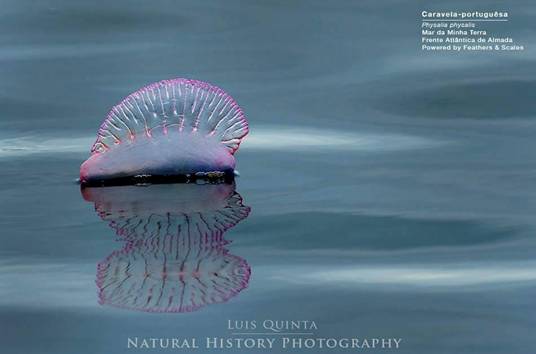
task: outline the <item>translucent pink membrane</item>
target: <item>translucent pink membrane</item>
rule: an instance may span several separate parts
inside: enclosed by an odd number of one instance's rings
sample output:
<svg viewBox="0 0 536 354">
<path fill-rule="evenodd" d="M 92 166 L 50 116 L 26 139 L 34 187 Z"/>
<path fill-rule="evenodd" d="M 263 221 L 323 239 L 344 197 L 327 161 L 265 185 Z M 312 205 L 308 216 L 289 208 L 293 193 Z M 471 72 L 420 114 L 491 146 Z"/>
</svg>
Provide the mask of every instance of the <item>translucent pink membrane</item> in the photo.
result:
<svg viewBox="0 0 536 354">
<path fill-rule="evenodd" d="M 157 82 L 132 93 L 111 109 L 98 131 L 97 139 L 91 149 L 91 155 L 80 167 L 80 181 L 84 184 L 97 184 L 103 181 L 122 179 L 138 176 L 174 176 L 193 175 L 197 173 L 218 172 L 232 175 L 235 165 L 234 154 L 248 130 L 248 124 L 242 111 L 235 101 L 221 89 L 204 82 L 186 79 L 174 79 Z"/>
</svg>

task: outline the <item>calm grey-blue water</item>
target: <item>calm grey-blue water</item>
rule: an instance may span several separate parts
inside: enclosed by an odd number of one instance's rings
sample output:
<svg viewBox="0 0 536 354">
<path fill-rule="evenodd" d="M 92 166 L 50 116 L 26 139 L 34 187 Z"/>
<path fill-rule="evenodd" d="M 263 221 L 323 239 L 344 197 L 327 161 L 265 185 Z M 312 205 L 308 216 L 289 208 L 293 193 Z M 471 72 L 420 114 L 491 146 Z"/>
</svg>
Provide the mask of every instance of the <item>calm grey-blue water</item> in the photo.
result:
<svg viewBox="0 0 536 354">
<path fill-rule="evenodd" d="M 196 338 L 237 336 L 227 321 L 304 320 L 317 324 L 308 338 L 402 338 L 400 349 L 294 349 L 302 353 L 387 352 L 422 354 L 438 353 L 523 354 L 535 353 L 536 213 L 536 57 L 534 1 L 473 1 L 474 8 L 511 11 L 511 21 L 487 27 L 508 33 L 527 46 L 525 51 L 513 53 L 425 53 L 420 51 L 420 13 L 427 4 L 419 1 L 116 1 L 2 0 L 0 20 L 0 352 L 8 354 L 80 354 L 148 352 L 210 353 L 207 349 L 128 349 L 127 338 Z M 210 186 L 149 186 L 82 193 L 75 180 L 108 110 L 128 94 L 149 83 L 175 77 L 195 78 L 220 86 L 235 98 L 248 116 L 250 131 L 237 153 L 236 195 L 231 185 L 211 194 Z M 146 234 L 176 224 L 196 213 L 215 217 L 203 223 L 209 228 L 221 222 L 215 215 L 232 203 L 242 213 L 224 226 L 224 239 L 188 259 L 210 269 L 221 269 L 233 282 L 191 285 L 199 278 L 170 277 L 193 307 L 174 308 L 154 300 L 166 276 L 154 271 L 151 288 L 129 278 L 168 265 L 182 275 L 181 265 L 168 259 L 164 238 L 144 251 L 146 244 L 125 240 L 124 214 L 144 221 Z M 431 9 L 469 9 L 466 1 L 428 4 Z M 232 349 L 220 352 L 267 353 L 292 352 L 280 348 Z M 151 215 L 171 217 L 151 221 Z M 141 259 L 146 261 L 145 270 L 139 270 Z"/>
</svg>

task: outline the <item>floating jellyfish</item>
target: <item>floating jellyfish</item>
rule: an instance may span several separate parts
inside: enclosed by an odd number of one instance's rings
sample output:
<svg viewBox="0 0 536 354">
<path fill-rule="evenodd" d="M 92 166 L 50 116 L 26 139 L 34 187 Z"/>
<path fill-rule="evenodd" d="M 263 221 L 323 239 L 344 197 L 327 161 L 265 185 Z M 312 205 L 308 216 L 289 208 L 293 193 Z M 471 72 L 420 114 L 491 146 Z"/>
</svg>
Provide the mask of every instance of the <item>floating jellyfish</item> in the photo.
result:
<svg viewBox="0 0 536 354">
<path fill-rule="evenodd" d="M 247 287 L 251 271 L 249 265 L 243 258 L 230 254 L 226 247 L 228 243 L 223 236 L 226 231 L 248 216 L 250 208 L 243 205 L 241 196 L 235 192 L 234 184 L 178 184 L 166 185 L 158 184 L 145 187 L 133 186 L 121 186 L 98 188 L 89 187 L 81 189 L 84 199 L 95 203 L 95 208 L 100 217 L 107 222 L 125 244 L 122 249 L 113 252 L 98 264 L 96 281 L 100 304 L 149 312 L 193 312 L 209 304 L 226 302 Z"/>
<path fill-rule="evenodd" d="M 221 89 L 204 82 L 186 79 L 175 79 L 161 81 L 145 87 L 129 95 L 117 105 L 113 107 L 99 129 L 97 139 L 91 149 L 91 155 L 80 167 L 80 182 L 87 185 L 152 183 L 173 181 L 198 178 L 209 179 L 233 176 L 236 162 L 234 156 L 243 138 L 248 132 L 248 124 L 242 110 L 232 98 Z"/>
</svg>

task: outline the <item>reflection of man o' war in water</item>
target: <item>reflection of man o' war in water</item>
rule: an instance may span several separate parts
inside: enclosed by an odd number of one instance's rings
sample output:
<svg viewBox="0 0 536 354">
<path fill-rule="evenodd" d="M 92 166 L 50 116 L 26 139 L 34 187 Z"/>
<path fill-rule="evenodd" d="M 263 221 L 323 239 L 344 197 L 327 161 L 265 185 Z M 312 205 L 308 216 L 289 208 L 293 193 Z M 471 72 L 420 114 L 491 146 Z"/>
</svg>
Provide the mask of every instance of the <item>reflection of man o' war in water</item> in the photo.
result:
<svg viewBox="0 0 536 354">
<path fill-rule="evenodd" d="M 109 223 L 119 237 L 126 243 L 121 250 L 115 251 L 98 264 L 97 282 L 100 304 L 151 312 L 192 312 L 208 304 L 225 302 L 247 287 L 250 275 L 250 267 L 244 259 L 229 253 L 225 246 L 228 242 L 223 237 L 223 233 L 248 216 L 250 208 L 243 205 L 241 196 L 235 191 L 234 184 L 176 184 L 162 185 L 95 188 L 82 188 L 84 199 L 95 203 L 95 208 L 100 217 Z"/>
</svg>

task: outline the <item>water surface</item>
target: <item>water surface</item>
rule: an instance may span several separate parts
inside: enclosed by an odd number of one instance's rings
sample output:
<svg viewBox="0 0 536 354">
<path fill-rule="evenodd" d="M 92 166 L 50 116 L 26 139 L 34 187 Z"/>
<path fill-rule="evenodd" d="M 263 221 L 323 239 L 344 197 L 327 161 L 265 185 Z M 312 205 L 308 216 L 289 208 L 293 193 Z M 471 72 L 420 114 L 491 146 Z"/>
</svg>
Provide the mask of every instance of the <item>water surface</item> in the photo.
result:
<svg viewBox="0 0 536 354">
<path fill-rule="evenodd" d="M 528 353 L 536 351 L 533 335 L 536 287 L 535 238 L 535 107 L 534 4 L 525 0 L 514 4 L 508 30 L 530 49 L 520 54 L 421 54 L 418 44 L 420 1 L 246 2 L 101 1 L 80 3 L 48 0 L 35 3 L 3 0 L 0 27 L 0 179 L 0 229 L 0 340 L 7 353 L 126 353 L 127 337 L 183 337 L 226 336 L 228 319 L 281 319 L 314 320 L 318 326 L 317 337 L 401 337 L 400 353 Z M 251 212 L 224 234 L 226 243 L 216 251 L 244 260 L 252 270 L 246 284 L 226 301 L 210 302 L 193 312 L 156 313 L 120 307 L 99 298 L 98 264 L 126 244 L 96 211 L 94 203 L 85 199 L 74 181 L 108 109 L 129 93 L 149 83 L 171 77 L 190 77 L 220 85 L 236 99 L 249 117 L 251 132 L 237 153 L 239 177 L 235 189 Z M 138 208 L 142 213 L 160 205 L 165 214 L 165 202 Z M 494 2 L 478 1 L 479 9 L 494 7 Z M 453 0 L 452 7 L 468 5 Z"/>
</svg>

